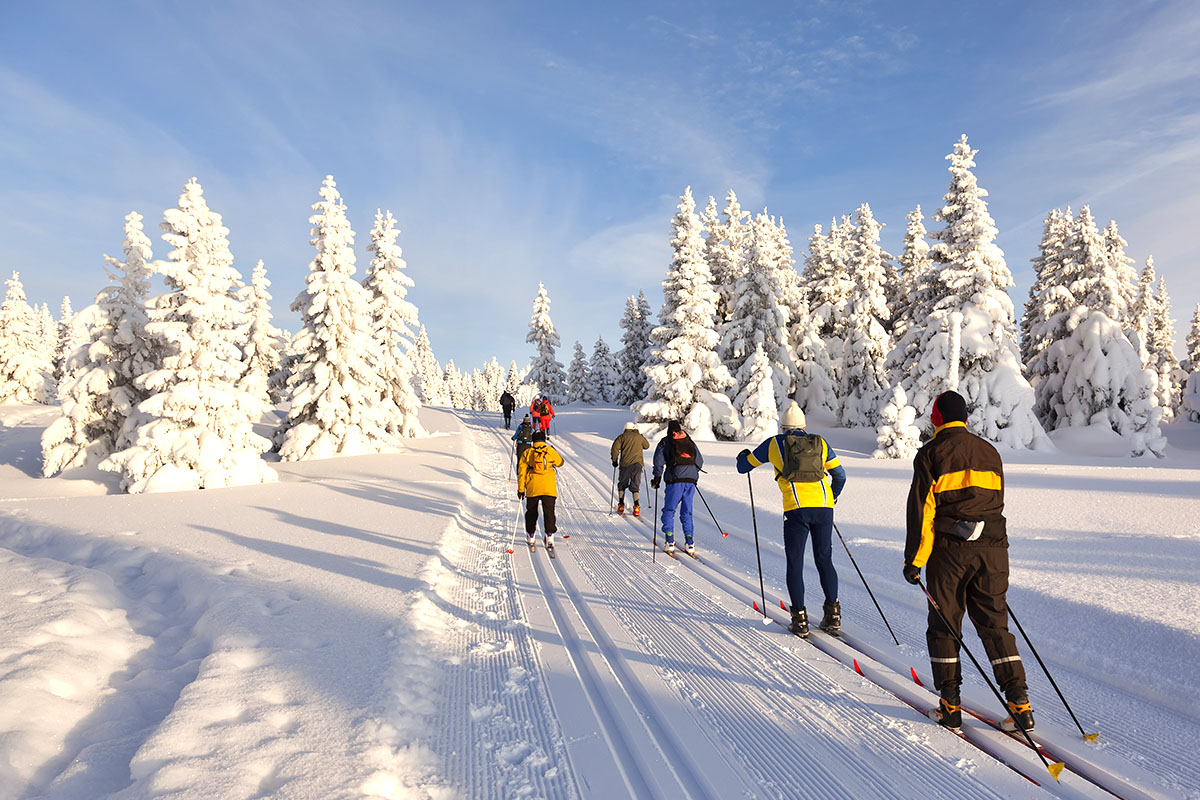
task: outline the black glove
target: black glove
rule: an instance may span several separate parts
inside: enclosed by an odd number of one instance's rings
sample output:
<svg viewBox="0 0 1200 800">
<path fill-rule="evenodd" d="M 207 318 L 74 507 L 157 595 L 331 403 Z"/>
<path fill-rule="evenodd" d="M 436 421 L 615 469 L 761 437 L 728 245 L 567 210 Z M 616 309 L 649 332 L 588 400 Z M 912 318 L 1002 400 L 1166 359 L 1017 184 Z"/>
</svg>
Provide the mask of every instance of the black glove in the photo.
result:
<svg viewBox="0 0 1200 800">
<path fill-rule="evenodd" d="M 518 494 L 518 498 L 520 499 L 524 499 L 525 495 L 524 491 L 519 491 Z"/>
<path fill-rule="evenodd" d="M 659 488 L 661 480 L 660 477 L 655 477 L 651 480 L 650 484 L 652 488 L 657 490 Z"/>
<path fill-rule="evenodd" d="M 915 566 L 906 564 L 903 569 L 903 573 L 905 580 L 911 584 L 916 585 L 920 582 L 920 568 Z"/>
<path fill-rule="evenodd" d="M 739 459 L 743 458 L 747 458 L 753 453 L 748 449 L 744 449 L 739 452 L 738 457 Z"/>
<path fill-rule="evenodd" d="M 618 466 L 618 462 L 617 461 L 613 461 L 612 464 L 612 465 L 615 470 Z"/>
</svg>

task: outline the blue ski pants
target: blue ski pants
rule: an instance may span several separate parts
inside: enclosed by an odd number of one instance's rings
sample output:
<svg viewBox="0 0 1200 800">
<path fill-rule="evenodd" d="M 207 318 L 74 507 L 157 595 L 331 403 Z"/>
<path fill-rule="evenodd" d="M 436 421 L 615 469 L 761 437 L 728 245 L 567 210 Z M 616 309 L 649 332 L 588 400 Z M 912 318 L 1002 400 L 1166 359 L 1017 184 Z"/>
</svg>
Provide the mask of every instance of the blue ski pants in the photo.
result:
<svg viewBox="0 0 1200 800">
<path fill-rule="evenodd" d="M 813 554 L 826 604 L 838 600 L 838 578 L 832 559 L 833 508 L 796 508 L 784 513 L 784 543 L 786 559 L 786 582 L 792 607 L 796 609 L 805 607 L 803 570 L 804 560 L 804 547 L 807 539 L 811 536 Z"/>
<path fill-rule="evenodd" d="M 687 482 L 665 483 L 665 494 L 661 517 L 662 530 L 664 534 L 674 534 L 674 519 L 676 506 L 678 506 L 681 527 L 686 539 L 691 539 L 693 535 L 693 502 L 696 488 L 695 484 Z"/>
</svg>

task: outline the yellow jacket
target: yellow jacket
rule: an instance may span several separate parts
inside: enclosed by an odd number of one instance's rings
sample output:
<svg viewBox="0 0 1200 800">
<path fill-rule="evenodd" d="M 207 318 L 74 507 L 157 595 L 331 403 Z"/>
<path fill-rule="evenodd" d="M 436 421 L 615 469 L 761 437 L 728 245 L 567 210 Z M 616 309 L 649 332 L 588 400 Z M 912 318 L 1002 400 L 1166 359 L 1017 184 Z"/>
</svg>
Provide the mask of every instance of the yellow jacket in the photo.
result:
<svg viewBox="0 0 1200 800">
<path fill-rule="evenodd" d="M 523 452 L 517 466 L 518 490 L 530 496 L 557 496 L 555 468 L 564 465 L 564 460 L 556 450 L 545 442 L 537 442 Z M 540 474 L 534 468 L 540 465 L 543 470 Z"/>
</svg>

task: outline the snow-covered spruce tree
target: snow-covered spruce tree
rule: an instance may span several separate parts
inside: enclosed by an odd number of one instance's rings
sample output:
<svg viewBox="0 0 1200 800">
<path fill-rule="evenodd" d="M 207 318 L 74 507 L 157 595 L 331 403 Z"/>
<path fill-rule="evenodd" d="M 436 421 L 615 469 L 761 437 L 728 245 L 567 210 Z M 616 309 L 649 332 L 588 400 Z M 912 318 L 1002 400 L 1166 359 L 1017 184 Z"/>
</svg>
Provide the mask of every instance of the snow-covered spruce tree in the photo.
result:
<svg viewBox="0 0 1200 800">
<path fill-rule="evenodd" d="M 163 238 L 172 248 L 167 261 L 154 263 L 168 290 L 150 303 L 146 334 L 162 346 L 164 353 L 157 368 L 137 378 L 134 384 L 147 394 L 124 423 L 129 445 L 106 458 L 100 468 L 122 473 L 122 487 L 133 493 L 245 485 L 275 481 L 278 476 L 260 459 L 270 442 L 253 432 L 253 424 L 265 411 L 262 398 L 249 394 L 239 386 L 245 372 L 241 346 L 251 317 L 245 302 L 236 294 L 240 279 L 228 246 L 228 231 L 217 214 L 208 208 L 200 185 L 193 177 L 185 186 L 177 208 L 164 211 Z"/>
<path fill-rule="evenodd" d="M 617 355 L 621 378 L 621 395 L 615 401 L 621 405 L 630 405 L 646 396 L 647 384 L 644 368 L 649 358 L 652 345 L 650 337 L 654 327 L 651 319 L 649 304 L 642 291 L 636 296 L 627 298 L 625 312 L 620 322 L 622 330 L 622 348 Z"/>
<path fill-rule="evenodd" d="M 809 313 L 807 302 L 801 295 L 796 303 L 790 304 L 789 319 L 789 335 L 792 361 L 795 369 L 791 397 L 808 413 L 819 410 L 835 413 L 838 407 L 838 399 L 833 377 L 833 368 L 823 340 L 819 336 Z"/>
<path fill-rule="evenodd" d="M 1153 299 L 1152 316 L 1147 336 L 1147 347 L 1150 358 L 1150 367 L 1157 375 L 1156 399 L 1163 412 L 1163 422 L 1169 422 L 1173 419 L 1179 403 L 1180 376 L 1178 362 L 1174 353 L 1175 335 L 1175 322 L 1171 315 L 1170 299 L 1165 284 L 1165 278 L 1160 277 Z"/>
<path fill-rule="evenodd" d="M 502 410 L 498 399 L 505 389 L 505 372 L 496 357 L 492 357 L 484 366 L 481 376 L 485 385 L 486 401 L 482 409 L 487 411 L 498 412 Z"/>
<path fill-rule="evenodd" d="M 886 264 L 892 257 L 880 247 L 881 224 L 875 220 L 869 206 L 863 203 L 857 211 L 847 266 L 855 286 L 848 308 L 849 317 L 844 336 L 843 361 L 839 385 L 839 420 L 844 427 L 876 427 L 879 422 L 879 411 L 888 382 L 884 363 L 892 345 L 885 326 L 891 317 L 886 298 Z"/>
<path fill-rule="evenodd" d="M 88 328 L 83 319 L 74 312 L 69 296 L 64 296 L 60 309 L 60 316 L 57 327 L 57 336 L 53 364 L 53 376 L 56 383 L 62 379 L 65 373 L 66 363 L 73 352 L 89 340 L 89 333 Z"/>
<path fill-rule="evenodd" d="M 723 220 L 717 213 L 715 200 L 711 195 L 701 220 L 705 229 L 705 254 L 717 293 L 716 316 L 718 327 L 734 319 L 736 294 L 735 288 L 744 271 L 746 242 L 749 234 L 747 221 L 750 215 L 742 209 L 732 188 L 727 194 Z"/>
<path fill-rule="evenodd" d="M 1184 368 L 1188 373 L 1181 406 L 1190 421 L 1195 422 L 1200 422 L 1200 304 L 1197 304 L 1189 333 L 1186 339 L 1186 345 L 1187 357 Z"/>
<path fill-rule="evenodd" d="M 243 359 L 246 364 L 246 371 L 242 384 L 246 391 L 262 395 L 266 406 L 273 406 L 283 398 L 281 393 L 285 386 L 276 377 L 281 370 L 285 342 L 281 331 L 273 325 L 270 304 L 272 297 L 269 291 L 271 283 L 267 278 L 263 261 L 259 260 L 253 270 L 251 282 L 245 289 L 245 298 L 251 317 L 244 348 Z"/>
<path fill-rule="evenodd" d="M 317 213 L 310 217 L 311 241 L 317 252 L 309 267 L 305 288 L 293 302 L 291 309 L 300 313 L 302 324 L 295 341 L 303 355 L 287 383 L 291 408 L 276 437 L 282 460 L 292 461 L 381 452 L 397 443 L 379 418 L 377 403 L 383 393 L 374 358 L 371 294 L 353 278 L 355 272 L 354 233 L 346 216 L 346 208 L 332 176 L 326 177 L 320 190 L 320 201 L 311 206 Z"/>
<path fill-rule="evenodd" d="M 1112 321 L 1123 324 L 1129 315 L 1127 298 L 1132 286 L 1122 282 L 1115 270 L 1103 236 L 1097 227 L 1089 206 L 1084 205 L 1075 221 L 1069 234 L 1059 271 L 1059 282 L 1066 286 L 1078 303 L 1092 310 L 1099 310 Z"/>
<path fill-rule="evenodd" d="M 1142 368 L 1138 354 L 1118 323 L 1110 319 L 1101 311 L 1080 304 L 1072 313 L 1073 318 L 1068 324 L 1071 334 L 1050 344 L 1045 351 L 1049 369 L 1046 378 L 1039 386 L 1039 395 L 1044 391 L 1055 400 L 1049 414 L 1057 429 L 1104 425 L 1128 441 L 1132 455 L 1140 456 L 1148 451 L 1161 456 L 1166 442 L 1158 426 L 1164 410 L 1157 408 L 1153 397 L 1155 382 L 1153 372 Z"/>
<path fill-rule="evenodd" d="M 36 312 L 26 301 L 26 297 L 18 272 L 13 272 L 7 283 L 5 298 L 0 309 L 0 403 L 49 403 L 52 395 L 50 365 L 45 355 Z"/>
<path fill-rule="evenodd" d="M 937 274 L 934 281 L 936 300 L 924 326 L 908 331 L 919 340 L 909 349 L 904 341 L 893 350 L 893 354 L 911 352 L 917 360 L 906 369 L 902 367 L 902 384 L 911 405 L 919 411 L 922 426 L 929 425 L 926 411 L 940 392 L 950 388 L 955 377 L 958 391 L 967 399 L 970 429 L 987 440 L 1013 448 L 1040 447 L 1049 443 L 1033 412 L 1034 395 L 1017 362 L 1013 308 L 1005 289 L 1013 283 L 999 248 L 994 243 L 997 232 L 984 200 L 988 193 L 979 187 L 972 171 L 976 152 L 969 147 L 964 134 L 948 157 L 952 179 L 942 207 L 933 217 L 945 226 L 929 235 L 936 241 L 930 250 Z"/>
<path fill-rule="evenodd" d="M 1074 221 L 1070 207 L 1064 211 L 1056 208 L 1050 211 L 1044 221 L 1043 233 L 1037 254 L 1032 260 L 1035 275 L 1020 323 L 1020 354 L 1027 378 L 1035 386 L 1044 376 L 1045 364 L 1038 357 L 1050 343 L 1061 335 L 1061 326 L 1046 326 L 1052 319 L 1071 312 L 1075 305 L 1075 299 L 1063 284 L 1060 274 Z"/>
<path fill-rule="evenodd" d="M 872 453 L 872 457 L 878 459 L 911 459 L 920 447 L 920 430 L 915 423 L 917 411 L 908 404 L 907 397 L 901 385 L 893 386 L 888 401 L 880 411 L 880 421 L 877 427 L 877 449 Z"/>
<path fill-rule="evenodd" d="M 412 386 L 412 380 L 415 370 L 409 355 L 414 345 L 412 327 L 418 324 L 418 309 L 406 298 L 408 289 L 415 284 L 405 272 L 407 265 L 396 242 L 398 233 L 392 213 L 377 210 L 368 248 L 372 256 L 363 284 L 370 295 L 370 307 L 376 367 L 381 386 L 379 405 L 380 422 L 391 438 L 411 438 L 424 436 L 425 432 L 418 419 L 421 403 Z"/>
<path fill-rule="evenodd" d="M 566 382 L 562 364 L 556 358 L 556 349 L 561 343 L 549 313 L 550 300 L 543 284 L 539 283 L 538 293 L 534 301 L 526 342 L 537 345 L 537 352 L 532 359 L 530 371 L 525 378 L 526 382 L 539 384 L 541 392 L 549 398 L 552 404 L 559 404 L 566 400 Z"/>
<path fill-rule="evenodd" d="M 511 360 L 510 365 L 505 380 L 504 389 L 515 396 L 518 388 L 521 382 L 522 374 L 517 365 L 516 360 Z"/>
<path fill-rule="evenodd" d="M 576 339 L 572 360 L 569 365 L 567 375 L 567 402 L 572 403 L 582 401 L 588 378 L 588 366 L 587 357 L 580 342 Z"/>
<path fill-rule="evenodd" d="M 659 315 L 660 325 L 652 331 L 651 340 L 654 346 L 644 371 L 648 379 L 649 396 L 632 407 L 639 421 L 660 425 L 676 419 L 695 438 L 711 440 L 716 436 L 729 440 L 738 436 L 740 424 L 730 402 L 723 392 L 734 382 L 716 352 L 719 337 L 715 329 L 715 310 L 716 296 L 707 262 L 704 258 L 700 221 L 695 212 L 694 202 L 689 186 L 681 199 L 672 224 L 673 234 L 671 242 L 674 255 L 663 283 L 664 303 Z"/>
<path fill-rule="evenodd" d="M 1118 305 L 1122 309 L 1122 319 L 1115 320 L 1123 325 L 1129 326 L 1133 307 L 1136 301 L 1138 273 L 1133 267 L 1134 261 L 1126 255 L 1125 248 L 1129 243 L 1120 235 L 1116 221 L 1111 219 L 1101 233 L 1104 251 L 1107 257 L 1107 272 L 1120 291 L 1120 298 Z"/>
<path fill-rule="evenodd" d="M 147 317 L 146 302 L 150 284 L 151 241 L 144 233 L 141 215 L 133 211 L 125 218 L 123 250 L 125 261 L 106 255 L 106 274 L 112 284 L 99 292 L 95 302 L 74 316 L 74 323 L 84 332 L 87 339 L 67 355 L 58 391 L 62 417 L 53 421 L 42 434 L 43 475 L 48 477 L 68 467 L 81 466 L 91 460 L 97 461 L 132 443 L 124 422 L 146 395 L 136 380 L 158 366 L 163 354 L 162 346 L 146 334 Z"/>
<path fill-rule="evenodd" d="M 466 408 L 468 404 L 468 397 L 465 390 L 463 378 L 452 359 L 447 362 L 443 375 L 443 380 L 449 407 L 459 409 Z"/>
<path fill-rule="evenodd" d="M 1156 279 L 1153 256 L 1148 256 L 1139 277 L 1138 283 L 1134 293 L 1135 299 L 1130 314 L 1129 326 L 1137 338 L 1136 342 L 1143 365 L 1147 367 L 1151 365 L 1151 361 L 1148 347 L 1149 333 L 1155 310 L 1154 286 Z"/>
<path fill-rule="evenodd" d="M 37 319 L 38 336 L 40 344 L 41 355 L 52 387 L 54 386 L 54 361 L 57 345 L 58 326 L 46 302 L 35 308 L 35 315 Z"/>
<path fill-rule="evenodd" d="M 603 337 L 598 337 L 588 367 L 588 379 L 584 396 L 584 402 L 591 404 L 615 402 L 621 391 L 621 381 L 616 361 Z"/>
<path fill-rule="evenodd" d="M 831 223 L 829 235 L 823 234 L 821 225 L 815 225 L 813 235 L 809 240 L 809 251 L 804 261 L 803 282 L 808 293 L 808 303 L 813 321 L 819 326 L 819 335 L 826 340 L 839 336 L 841 329 L 839 321 L 844 315 L 854 289 L 853 280 L 848 271 L 845 259 L 846 249 L 844 245 L 849 221 L 844 219 L 842 225 Z"/>
<path fill-rule="evenodd" d="M 892 335 L 896 341 L 900 340 L 914 324 L 923 324 L 926 312 L 933 302 L 933 262 L 929 255 L 930 247 L 926 238 L 927 232 L 924 225 L 922 212 L 919 205 L 906 216 L 906 232 L 903 238 L 901 255 L 897 259 L 899 266 L 898 284 L 900 288 L 892 305 L 893 315 Z"/>
<path fill-rule="evenodd" d="M 754 372 L 746 366 L 760 346 L 772 366 L 773 393 L 777 397 L 787 397 L 792 383 L 792 367 L 787 347 L 788 315 L 781 262 L 783 257 L 773 221 L 764 213 L 758 213 L 750 225 L 744 268 L 732 294 L 731 320 L 721 327 L 720 336 L 725 365 L 734 376 L 735 383 L 730 393 L 739 397 L 747 387 L 740 379 L 750 380 Z"/>
<path fill-rule="evenodd" d="M 421 324 L 411 355 L 414 368 L 413 386 L 421 402 L 427 405 L 449 405 L 449 399 L 445 383 L 444 373 L 434 354 L 425 326 Z"/>
<path fill-rule="evenodd" d="M 733 403 L 740 412 L 743 420 L 741 438 L 751 441 L 760 440 L 779 433 L 779 419 L 775 386 L 775 370 L 762 345 L 758 343 L 750 357 L 742 365 L 743 374 L 737 377 L 742 388 Z"/>
</svg>

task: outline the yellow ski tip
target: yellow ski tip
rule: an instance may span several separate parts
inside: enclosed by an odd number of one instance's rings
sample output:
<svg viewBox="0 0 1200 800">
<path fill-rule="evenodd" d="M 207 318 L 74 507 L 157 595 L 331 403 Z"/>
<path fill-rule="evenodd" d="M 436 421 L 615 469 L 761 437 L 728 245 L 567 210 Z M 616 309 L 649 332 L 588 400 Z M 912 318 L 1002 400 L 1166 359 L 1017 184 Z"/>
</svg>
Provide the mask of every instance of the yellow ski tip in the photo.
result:
<svg viewBox="0 0 1200 800">
<path fill-rule="evenodd" d="M 1084 741 L 1094 741 L 1099 738 L 1100 734 L 1098 733 L 1084 734 Z"/>
<path fill-rule="evenodd" d="M 1049 771 L 1056 781 L 1057 783 L 1060 779 L 1060 775 L 1065 767 L 1065 763 L 1057 762 L 1058 763 L 1053 763 L 1048 766 Z"/>
</svg>

